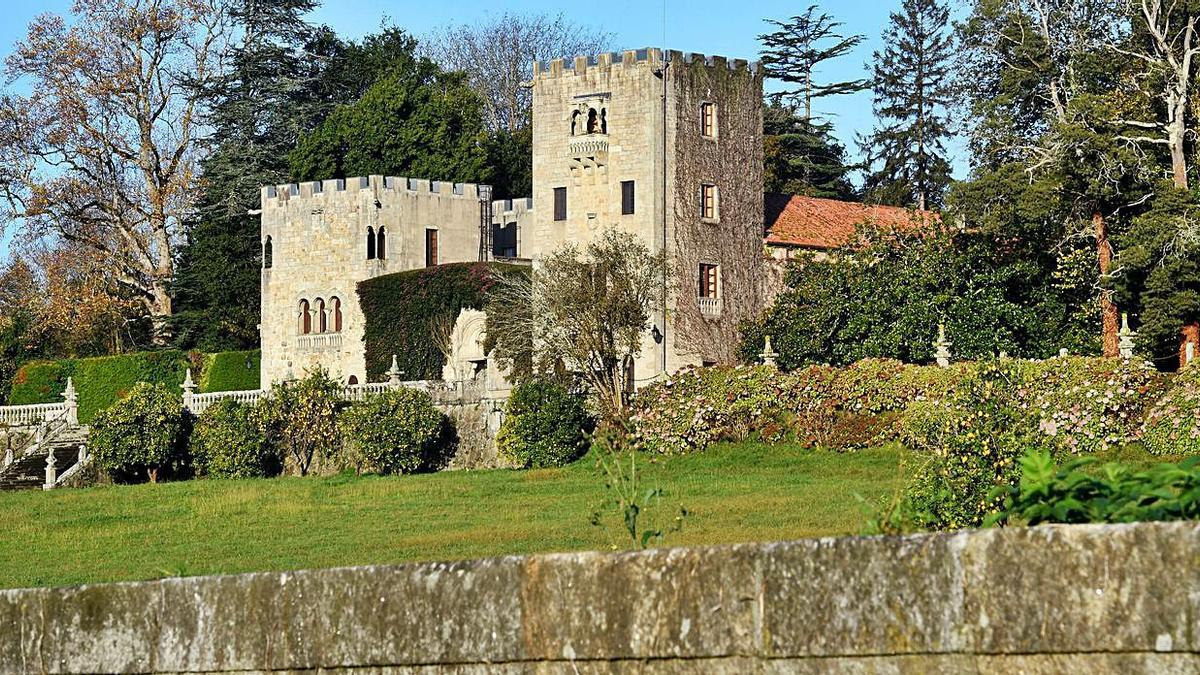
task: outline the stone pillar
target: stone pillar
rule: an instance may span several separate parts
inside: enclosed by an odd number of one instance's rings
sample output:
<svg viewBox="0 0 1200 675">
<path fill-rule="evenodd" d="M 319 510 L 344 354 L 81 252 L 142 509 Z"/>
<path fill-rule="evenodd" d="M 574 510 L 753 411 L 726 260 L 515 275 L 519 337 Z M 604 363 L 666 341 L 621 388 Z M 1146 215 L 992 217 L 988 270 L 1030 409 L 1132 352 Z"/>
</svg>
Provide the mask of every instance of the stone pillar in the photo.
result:
<svg viewBox="0 0 1200 675">
<path fill-rule="evenodd" d="M 192 412 L 193 398 L 198 386 L 194 383 L 190 367 L 186 371 L 185 379 L 181 386 L 183 391 L 182 400 L 184 410 Z"/>
<path fill-rule="evenodd" d="M 935 349 L 935 357 L 937 365 L 941 367 L 948 367 L 950 363 L 952 355 L 949 349 L 953 343 L 946 339 L 944 324 L 939 323 L 937 340 L 931 344 Z"/>
<path fill-rule="evenodd" d="M 1179 361 L 1180 368 L 1187 366 L 1195 357 L 1197 345 L 1200 341 L 1200 323 L 1193 322 L 1184 326 L 1181 330 L 1180 338 Z"/>
<path fill-rule="evenodd" d="M 44 489 L 48 490 L 54 488 L 57 479 L 56 458 L 53 448 L 47 449 L 47 457 L 45 473 L 45 482 Z"/>
<path fill-rule="evenodd" d="M 400 387 L 402 383 L 402 379 L 403 371 L 399 370 L 397 356 L 393 354 L 390 368 L 387 372 L 388 378 L 388 383 L 389 387 L 394 389 Z"/>
<path fill-rule="evenodd" d="M 765 338 L 764 347 L 760 355 L 763 365 L 768 366 L 777 367 L 777 359 L 779 355 L 772 347 L 771 336 L 767 335 Z"/>
<path fill-rule="evenodd" d="M 1125 359 L 1132 359 L 1135 345 L 1133 339 L 1137 334 L 1129 328 L 1128 317 L 1127 313 L 1122 313 L 1121 318 L 1121 326 L 1117 336 L 1119 336 L 1118 347 L 1120 356 Z"/>
<path fill-rule="evenodd" d="M 66 406 L 66 419 L 69 426 L 74 427 L 79 426 L 78 415 L 78 395 L 73 383 L 73 379 L 69 376 L 63 395 Z"/>
</svg>

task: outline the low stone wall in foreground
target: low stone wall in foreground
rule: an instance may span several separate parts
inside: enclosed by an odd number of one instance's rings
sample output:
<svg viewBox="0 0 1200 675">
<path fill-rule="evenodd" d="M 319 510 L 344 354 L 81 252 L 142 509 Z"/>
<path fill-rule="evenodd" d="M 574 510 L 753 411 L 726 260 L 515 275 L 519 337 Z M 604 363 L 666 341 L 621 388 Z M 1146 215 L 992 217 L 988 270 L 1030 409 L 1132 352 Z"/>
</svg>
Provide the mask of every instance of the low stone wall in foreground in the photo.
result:
<svg viewBox="0 0 1200 675">
<path fill-rule="evenodd" d="M 1060 526 L 893 538 L 840 538 L 619 554 L 581 553 L 499 558 L 479 561 L 170 579 L 150 582 L 0 592 L 0 670 L 7 672 L 92 673 L 291 671 L 386 673 L 1013 673 L 1194 673 L 1200 670 L 1200 525 L 1192 523 L 1107 526 Z"/>
</svg>

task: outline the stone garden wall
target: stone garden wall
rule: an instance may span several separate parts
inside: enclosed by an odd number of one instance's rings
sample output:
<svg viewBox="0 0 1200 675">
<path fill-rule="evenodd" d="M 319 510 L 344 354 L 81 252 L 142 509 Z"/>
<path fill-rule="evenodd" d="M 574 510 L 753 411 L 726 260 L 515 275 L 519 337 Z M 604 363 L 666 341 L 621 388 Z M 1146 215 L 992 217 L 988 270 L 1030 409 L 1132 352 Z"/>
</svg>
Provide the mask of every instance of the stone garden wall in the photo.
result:
<svg viewBox="0 0 1200 675">
<path fill-rule="evenodd" d="M 5 672 L 94 673 L 293 671 L 396 673 L 825 673 L 1061 673 L 1197 672 L 1200 668 L 1200 526 L 1192 523 L 1103 526 L 1058 526 L 888 538 L 845 538 L 615 554 L 573 553 L 475 561 L 174 579 L 150 582 L 0 592 L 0 667 Z"/>
</svg>

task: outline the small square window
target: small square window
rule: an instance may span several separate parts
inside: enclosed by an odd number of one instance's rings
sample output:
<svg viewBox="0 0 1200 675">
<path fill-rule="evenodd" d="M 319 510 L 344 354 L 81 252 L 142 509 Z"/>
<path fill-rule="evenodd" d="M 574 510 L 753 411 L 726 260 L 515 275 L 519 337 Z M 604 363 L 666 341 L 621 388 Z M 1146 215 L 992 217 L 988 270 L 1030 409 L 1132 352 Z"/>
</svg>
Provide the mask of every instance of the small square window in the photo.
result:
<svg viewBox="0 0 1200 675">
<path fill-rule="evenodd" d="M 715 104 L 710 102 L 701 103 L 701 130 L 702 136 L 709 138 L 715 138 L 717 131 L 716 108 Z"/>
<path fill-rule="evenodd" d="M 635 213 L 635 181 L 621 181 L 621 211 L 622 215 L 629 215 Z"/>
<path fill-rule="evenodd" d="M 711 184 L 702 184 L 700 194 L 700 215 L 702 219 L 713 221 L 717 220 L 717 189 L 715 185 Z"/>
<path fill-rule="evenodd" d="M 554 190 L 554 196 L 553 203 L 554 213 L 553 217 L 554 221 L 565 221 L 567 218 L 567 191 L 566 187 L 556 187 Z"/>
</svg>

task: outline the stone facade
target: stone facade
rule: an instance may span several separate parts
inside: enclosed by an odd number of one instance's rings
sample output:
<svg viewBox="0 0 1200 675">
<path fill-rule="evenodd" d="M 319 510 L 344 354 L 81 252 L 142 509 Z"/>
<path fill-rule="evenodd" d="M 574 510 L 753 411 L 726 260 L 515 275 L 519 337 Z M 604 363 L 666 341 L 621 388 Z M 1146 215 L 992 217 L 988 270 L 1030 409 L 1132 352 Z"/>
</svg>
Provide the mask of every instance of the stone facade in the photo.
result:
<svg viewBox="0 0 1200 675">
<path fill-rule="evenodd" d="M 761 69 L 744 61 L 649 49 L 533 65 L 533 198 L 491 202 L 489 187 L 377 176 L 268 187 L 262 190 L 262 382 L 265 387 L 321 365 L 344 383 L 365 383 L 362 319 L 355 284 L 371 277 L 437 264 L 495 259 L 537 259 L 569 242 L 583 244 L 610 227 L 637 234 L 652 251 L 666 251 L 676 271 L 674 283 L 663 280 L 667 309 L 647 330 L 634 376 L 639 385 L 686 365 L 733 361 L 737 324 L 761 309 L 763 207 L 762 202 Z M 430 258 L 430 232 L 437 232 L 437 259 Z"/>
</svg>

